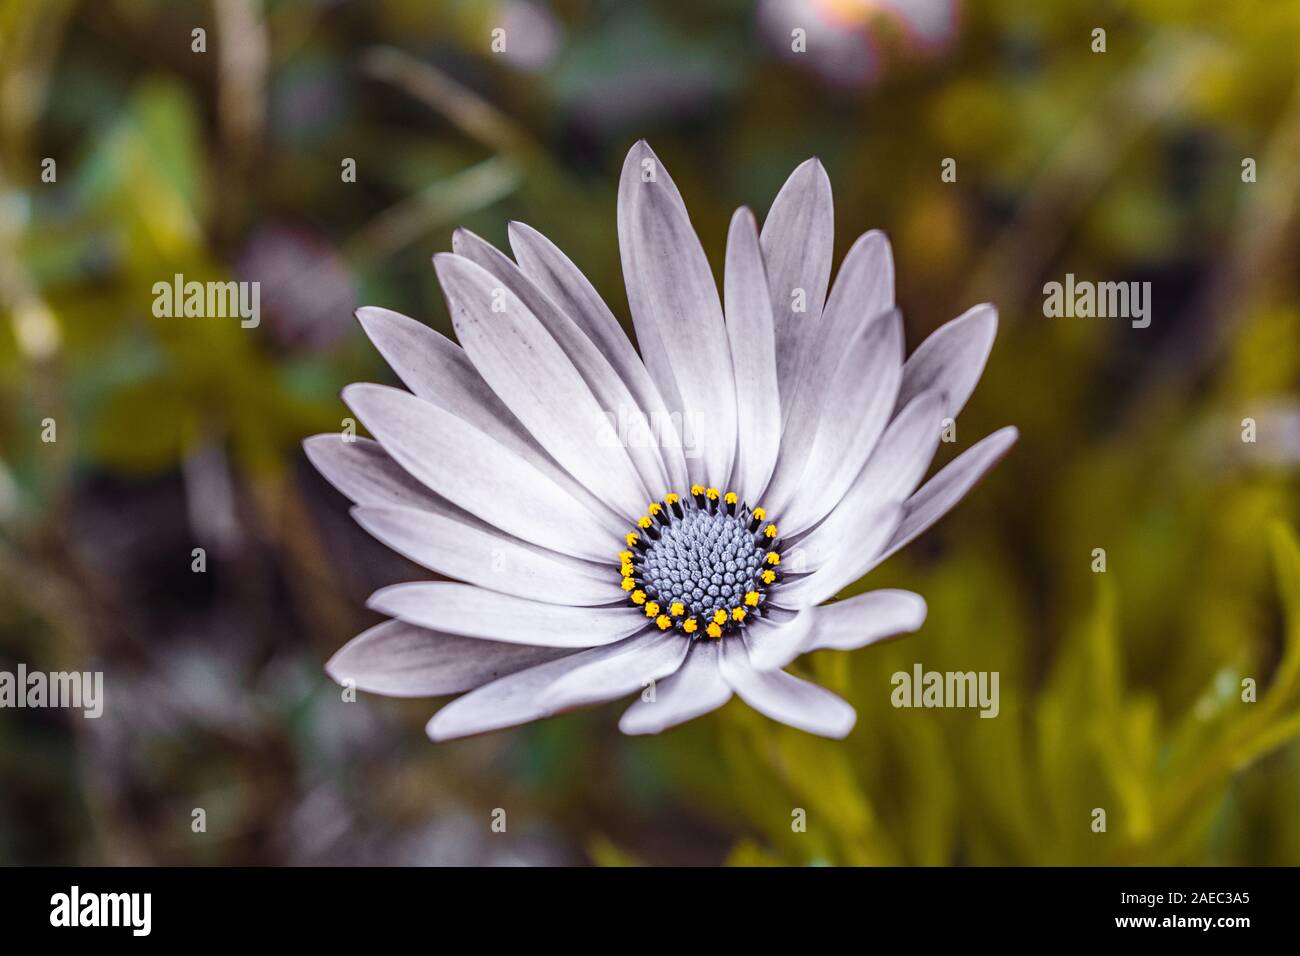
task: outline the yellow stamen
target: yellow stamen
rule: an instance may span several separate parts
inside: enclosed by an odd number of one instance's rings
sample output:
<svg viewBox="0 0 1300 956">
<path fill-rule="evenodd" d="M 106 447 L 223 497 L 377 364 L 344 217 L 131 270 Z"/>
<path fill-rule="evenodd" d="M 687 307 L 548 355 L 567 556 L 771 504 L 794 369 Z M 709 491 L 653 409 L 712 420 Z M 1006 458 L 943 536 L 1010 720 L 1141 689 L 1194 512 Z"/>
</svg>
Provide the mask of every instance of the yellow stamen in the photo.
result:
<svg viewBox="0 0 1300 956">
<path fill-rule="evenodd" d="M 639 535 L 635 532 L 630 532 L 624 537 L 629 546 L 636 544 L 639 539 Z"/>
<path fill-rule="evenodd" d="M 780 564 L 780 555 L 776 552 L 769 552 L 766 556 L 766 562 L 769 564 L 775 566 Z"/>
<path fill-rule="evenodd" d="M 683 623 L 683 631 L 687 634 L 693 634 L 698 628 L 698 624 L 695 618 L 688 618 Z"/>
<path fill-rule="evenodd" d="M 710 487 L 705 491 L 706 497 L 710 500 L 717 500 L 720 494 L 717 488 Z"/>
<path fill-rule="evenodd" d="M 713 617 L 714 623 L 721 625 L 727 621 L 727 612 L 721 609 L 714 612 Z"/>
<path fill-rule="evenodd" d="M 767 538 L 772 539 L 776 537 L 777 533 L 777 527 L 773 524 L 768 524 L 764 532 Z"/>
<path fill-rule="evenodd" d="M 732 610 L 731 615 L 732 619 L 738 622 L 743 621 L 746 615 L 746 611 L 742 608 L 738 607 Z"/>
<path fill-rule="evenodd" d="M 684 614 L 685 609 L 683 604 L 679 602 L 675 602 L 670 607 L 670 613 L 675 617 L 679 617 Z"/>
<path fill-rule="evenodd" d="M 635 580 L 630 576 L 625 576 L 622 581 L 622 590 L 630 592 L 635 588 Z"/>
<path fill-rule="evenodd" d="M 638 589 L 633 592 L 631 596 L 632 602 L 637 605 L 643 605 L 646 601 L 646 596 L 643 590 Z"/>
<path fill-rule="evenodd" d="M 660 607 L 658 603 L 653 601 L 645 603 L 644 610 L 647 617 L 653 618 L 659 615 Z"/>
<path fill-rule="evenodd" d="M 738 497 L 736 493 L 732 492 L 727 492 L 724 497 L 725 504 L 732 505 L 737 504 Z"/>
<path fill-rule="evenodd" d="M 765 584 L 772 584 L 775 580 L 776 575 L 774 571 L 767 570 L 762 573 L 761 578 Z"/>
<path fill-rule="evenodd" d="M 653 519 L 648 516 L 642 516 L 637 523 L 640 528 L 647 529 L 651 527 L 653 523 Z"/>
<path fill-rule="evenodd" d="M 634 557 L 634 553 L 631 551 L 622 551 L 617 554 L 621 561 L 626 562 L 632 561 Z"/>
<path fill-rule="evenodd" d="M 755 519 L 759 521 L 764 520 L 766 513 L 765 508 L 759 507 L 753 510 L 752 514 Z"/>
<path fill-rule="evenodd" d="M 622 565 L 621 572 L 622 576 L 629 577 L 634 575 L 634 568 L 631 562 L 627 562 Z"/>
<path fill-rule="evenodd" d="M 675 493 L 669 493 L 664 499 L 666 504 L 671 505 L 676 504 L 680 500 L 679 496 Z"/>
<path fill-rule="evenodd" d="M 704 493 L 704 486 L 697 484 L 691 486 L 690 492 L 692 496 L 696 496 L 700 495 Z"/>
<path fill-rule="evenodd" d="M 751 607 L 755 607 L 759 604 L 760 596 L 757 591 L 751 591 L 745 594 L 744 600 L 745 604 Z"/>
<path fill-rule="evenodd" d="M 665 615 L 660 615 L 655 622 L 661 631 L 669 629 L 672 625 L 672 619 Z"/>
<path fill-rule="evenodd" d="M 710 623 L 706 629 L 707 636 L 714 638 L 720 638 L 722 633 L 721 629 L 717 623 Z"/>
</svg>

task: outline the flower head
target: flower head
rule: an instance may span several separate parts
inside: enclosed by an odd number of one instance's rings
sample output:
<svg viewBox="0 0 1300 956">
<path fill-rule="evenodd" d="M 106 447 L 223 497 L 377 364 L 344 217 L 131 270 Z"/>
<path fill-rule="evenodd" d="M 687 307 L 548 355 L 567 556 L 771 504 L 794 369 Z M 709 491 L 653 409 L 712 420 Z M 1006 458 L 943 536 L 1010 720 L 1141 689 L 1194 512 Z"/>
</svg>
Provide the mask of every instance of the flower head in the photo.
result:
<svg viewBox="0 0 1300 956">
<path fill-rule="evenodd" d="M 955 418 L 979 379 L 997 328 L 994 308 L 980 305 L 937 330 L 905 361 L 889 244 L 881 232 L 868 232 L 851 247 L 828 294 L 833 236 L 830 182 L 815 159 L 798 166 L 775 200 L 761 231 L 747 209 L 731 220 L 721 298 L 679 192 L 644 141 L 627 156 L 620 185 L 618 234 L 639 355 L 592 286 L 558 248 L 526 225 L 511 224 L 512 259 L 465 230 L 434 261 L 460 344 L 407 317 L 371 307 L 357 313 L 362 325 L 410 391 L 363 383 L 347 387 L 343 397 L 376 440 L 317 435 L 305 443 L 310 460 L 353 502 L 356 521 L 391 548 L 450 580 L 401 584 L 378 590 L 369 605 L 392 618 L 347 643 L 326 666 L 331 676 L 369 691 L 398 696 L 462 695 L 436 713 L 427 730 L 439 741 L 521 723 L 575 707 L 640 693 L 619 724 L 628 733 L 657 732 L 715 709 L 735 694 L 773 719 L 825 736 L 844 737 L 856 719 L 848 703 L 782 669 L 802 653 L 825 648 L 845 650 L 918 629 L 927 611 L 922 597 L 886 589 L 824 604 L 944 515 L 1015 441 L 1015 428 L 1002 429 L 973 446 L 921 486 L 947 420 Z M 610 419 L 630 426 L 610 442 Z"/>
</svg>

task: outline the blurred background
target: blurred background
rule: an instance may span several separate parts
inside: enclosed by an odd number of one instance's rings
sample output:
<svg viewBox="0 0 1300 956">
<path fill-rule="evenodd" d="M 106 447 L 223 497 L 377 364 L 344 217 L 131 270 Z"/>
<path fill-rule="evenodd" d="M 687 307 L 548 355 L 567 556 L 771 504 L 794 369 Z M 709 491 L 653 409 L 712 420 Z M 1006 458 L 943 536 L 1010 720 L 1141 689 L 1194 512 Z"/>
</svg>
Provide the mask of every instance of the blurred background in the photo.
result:
<svg viewBox="0 0 1300 956">
<path fill-rule="evenodd" d="M 1300 278 L 1296 271 L 1300 177 L 1300 3 L 1175 0 L 1048 4 L 1025 0 L 803 0 L 374 2 L 0 0 L 0 669 L 103 670 L 106 711 L 0 710 L 0 863 L 340 864 L 1300 864 Z M 352 525 L 345 502 L 304 461 L 301 438 L 342 428 L 346 382 L 395 380 L 350 315 L 358 304 L 384 305 L 451 331 L 429 260 L 462 224 L 504 248 L 508 220 L 524 220 L 558 242 L 626 319 L 615 231 L 616 178 L 627 148 L 648 137 L 679 185 L 719 276 L 729 214 L 744 203 L 762 216 L 791 168 L 816 154 L 836 190 L 837 257 L 868 227 L 890 233 L 910 345 L 979 300 L 1000 306 L 1000 339 L 945 459 L 1001 425 L 1018 424 L 1022 441 L 984 484 L 939 526 L 856 587 L 907 586 L 928 598 L 930 619 L 916 636 L 849 654 L 817 653 L 799 666 L 854 703 L 860 721 L 846 742 L 825 741 L 771 722 L 739 703 L 656 739 L 621 737 L 616 705 L 438 746 L 421 729 L 436 702 L 342 697 L 321 666 L 346 640 L 376 621 L 363 602 L 377 586 L 426 576 Z M 1001 714 L 892 708 L 890 675 L 919 661 L 928 669 L 1000 671 Z M 1152 282 L 1153 321 L 1043 317 L 1042 286 L 1069 273 L 1081 279 Z M 262 282 L 262 322 L 153 317 L 153 283 L 184 278 Z M 489 830 L 494 808 L 508 810 L 507 833 Z M 1107 833 L 1091 831 L 1095 807 L 1108 810 Z M 941 181 L 943 159 L 956 159 L 956 182 Z"/>
</svg>

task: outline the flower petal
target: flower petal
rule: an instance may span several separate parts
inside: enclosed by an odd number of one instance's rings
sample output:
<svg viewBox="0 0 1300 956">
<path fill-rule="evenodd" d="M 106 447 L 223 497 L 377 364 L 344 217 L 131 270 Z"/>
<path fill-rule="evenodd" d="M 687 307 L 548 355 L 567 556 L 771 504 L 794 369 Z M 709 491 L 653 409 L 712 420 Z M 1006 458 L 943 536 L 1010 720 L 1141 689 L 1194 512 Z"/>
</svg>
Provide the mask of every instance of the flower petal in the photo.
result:
<svg viewBox="0 0 1300 956">
<path fill-rule="evenodd" d="M 852 486 L 828 517 L 799 540 L 792 550 L 797 559 L 791 565 L 800 570 L 815 571 L 835 556 L 843 541 L 851 539 L 857 515 L 872 510 L 880 501 L 905 501 L 913 492 L 924 476 L 940 440 L 944 397 L 940 391 L 929 391 L 915 397 L 891 423 Z"/>
<path fill-rule="evenodd" d="M 377 442 L 369 438 L 353 437 L 346 439 L 339 433 L 326 433 L 310 437 L 302 443 L 307 457 L 316 468 L 338 491 L 358 505 L 395 506 L 426 509 L 446 513 L 459 510 L 431 492 L 390 457 Z"/>
<path fill-rule="evenodd" d="M 830 413 L 828 402 L 835 371 L 856 335 L 863 329 L 884 317 L 894 307 L 892 257 L 888 241 L 882 232 L 872 231 L 860 237 L 849 250 L 832 289 L 823 315 L 816 324 L 815 347 L 810 347 L 800 370 L 795 393 L 786 418 L 777 465 L 770 483 L 762 497 L 763 506 L 778 516 L 797 490 L 823 415 Z"/>
<path fill-rule="evenodd" d="M 897 403 L 899 409 L 923 390 L 938 389 L 946 393 L 945 416 L 955 419 L 979 381 L 996 336 L 997 326 L 997 311 L 992 305 L 982 304 L 974 307 L 939 328 L 924 341 L 907 360 Z"/>
<path fill-rule="evenodd" d="M 668 472 L 669 484 L 676 489 L 686 488 L 690 483 L 677 427 L 662 396 L 629 338 L 607 305 L 584 275 L 563 252 L 540 233 L 523 223 L 512 222 L 509 227 L 509 239 L 520 269 L 567 314 L 600 350 L 633 395 L 637 406 L 650 421 L 653 436 Z"/>
<path fill-rule="evenodd" d="M 590 390 L 603 415 L 623 431 L 599 422 L 595 431 L 597 443 L 607 441 L 621 446 L 632 461 L 650 498 L 662 498 L 672 487 L 662 458 L 656 442 L 650 439 L 650 424 L 630 390 L 604 355 L 567 313 L 530 279 L 503 253 L 470 231 L 460 228 L 453 232 L 453 250 L 486 270 L 505 286 L 541 324 L 568 357 Z"/>
<path fill-rule="evenodd" d="M 1003 457 L 1019 437 L 1016 427 L 1006 427 L 988 436 L 959 456 L 940 471 L 906 502 L 906 513 L 881 558 L 883 560 L 899 550 L 941 518 Z"/>
<path fill-rule="evenodd" d="M 539 693 L 541 704 L 554 711 L 603 702 L 641 690 L 677 671 L 686 657 L 692 642 L 690 638 L 672 632 L 665 634 L 652 629 L 620 645 L 620 653 L 587 663 L 571 670 Z"/>
<path fill-rule="evenodd" d="M 440 633 L 391 619 L 369 629 L 351 640 L 332 656 L 325 666 L 326 673 L 341 685 L 350 680 L 353 686 L 367 692 L 396 697 L 429 697 L 462 692 L 522 669 L 572 654 L 570 649 L 503 643 Z"/>
<path fill-rule="evenodd" d="M 873 509 L 854 514 L 851 521 L 846 523 L 839 547 L 821 567 L 804 577 L 785 581 L 771 596 L 778 606 L 795 610 L 819 604 L 862 577 L 884 559 L 883 550 L 900 524 L 904 513 L 902 503 L 886 503 Z"/>
<path fill-rule="evenodd" d="M 726 324 L 735 377 L 738 420 L 737 453 L 733 480 L 728 486 L 745 501 L 753 503 L 765 487 L 775 466 L 781 436 L 781 410 L 777 379 L 773 319 L 766 275 L 759 246 L 757 228 L 752 212 L 742 208 L 733 215 L 728 236 L 724 285 Z"/>
<path fill-rule="evenodd" d="M 901 314 L 895 309 L 861 329 L 850 343 L 830 381 L 812 449 L 790 504 L 779 512 L 782 534 L 798 534 L 827 516 L 843 498 L 863 468 L 890 420 L 902 374 L 903 334 Z"/>
<path fill-rule="evenodd" d="M 648 622 L 629 606 L 603 607 L 571 607 L 534 601 L 455 582 L 414 582 L 389 586 L 376 591 L 367 602 L 367 607 L 412 624 L 448 633 L 513 643 L 557 647 L 584 648 L 615 643 L 644 628 Z"/>
<path fill-rule="evenodd" d="M 615 603 L 623 597 L 611 569 L 554 552 L 505 535 L 471 517 L 460 519 L 408 508 L 380 507 L 357 507 L 351 512 L 358 524 L 389 547 L 434 572 L 492 590 L 553 604 L 591 606 Z"/>
<path fill-rule="evenodd" d="M 722 677 L 719 667 L 720 641 L 698 640 L 691 642 L 688 655 L 677 672 L 656 684 L 653 700 L 638 698 L 624 713 L 619 723 L 620 730 L 627 734 L 656 734 L 710 712 L 726 703 L 732 696 L 731 688 Z"/>
<path fill-rule="evenodd" d="M 803 652 L 803 645 L 814 623 L 816 609 L 809 608 L 797 612 L 787 620 L 779 622 L 761 618 L 754 621 L 746 630 L 750 660 L 754 667 L 761 671 L 778 670 L 786 666 Z"/>
<path fill-rule="evenodd" d="M 682 428 L 691 479 L 717 486 L 729 479 L 735 451 L 736 409 L 734 377 L 718 291 L 702 247 L 677 190 L 660 161 L 643 140 L 632 147 L 625 161 L 619 188 L 618 227 L 624 275 L 632 316 L 647 367 L 670 407 L 683 414 Z"/>
<path fill-rule="evenodd" d="M 367 307 L 357 310 L 357 318 L 376 347 L 414 394 L 465 421 L 532 465 L 592 511 L 619 528 L 622 523 L 606 503 L 595 497 L 547 454 L 480 376 L 461 347 L 433 329 L 409 317 L 384 309 Z"/>
<path fill-rule="evenodd" d="M 589 490 L 630 520 L 641 514 L 650 496 L 624 449 L 617 441 L 598 441 L 603 425 L 607 424 L 601 406 L 564 351 L 522 301 L 497 278 L 477 264 L 461 256 L 443 253 L 435 256 L 434 263 L 459 340 L 481 376 L 547 452 Z"/>
<path fill-rule="evenodd" d="M 539 695 L 544 688 L 573 670 L 622 652 L 627 641 L 585 650 L 514 673 L 477 688 L 447 704 L 427 723 L 426 732 L 431 739 L 438 741 L 456 738 L 521 724 L 550 715 L 555 712 L 541 702 Z"/>
<path fill-rule="evenodd" d="M 434 405 L 399 390 L 372 384 L 354 384 L 344 389 L 343 398 L 391 456 L 418 480 L 456 505 L 508 533 L 570 555 L 600 561 L 608 561 L 612 544 L 617 544 L 623 528 L 601 521 L 538 469 L 462 419 Z"/>
<path fill-rule="evenodd" d="M 801 163 L 791 174 L 776 197 L 761 229 L 760 244 L 766 266 L 775 325 L 776 359 L 783 422 L 788 418 L 807 351 L 815 340 L 822 313 L 831 271 L 834 241 L 832 192 L 829 179 L 820 161 L 814 158 Z M 794 311 L 801 303 L 803 311 Z"/>
<path fill-rule="evenodd" d="M 804 611 L 813 621 L 800 653 L 823 649 L 850 650 L 859 648 L 886 638 L 914 632 L 924 624 L 927 611 L 926 601 L 919 595 L 902 589 L 880 589 Z"/>
<path fill-rule="evenodd" d="M 856 721 L 856 714 L 849 704 L 825 689 L 782 671 L 758 671 L 751 664 L 743 641 L 723 640 L 720 667 L 723 677 L 747 704 L 770 718 L 805 731 L 836 739 L 846 737 Z"/>
</svg>

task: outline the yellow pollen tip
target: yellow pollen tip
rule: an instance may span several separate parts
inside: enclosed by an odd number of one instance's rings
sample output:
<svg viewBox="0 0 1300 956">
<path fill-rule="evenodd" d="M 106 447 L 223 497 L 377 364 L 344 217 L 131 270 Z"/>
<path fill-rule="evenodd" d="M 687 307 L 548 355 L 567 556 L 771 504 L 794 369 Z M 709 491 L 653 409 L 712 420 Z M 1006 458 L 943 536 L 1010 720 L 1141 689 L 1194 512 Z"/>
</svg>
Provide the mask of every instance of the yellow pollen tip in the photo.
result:
<svg viewBox="0 0 1300 956">
<path fill-rule="evenodd" d="M 648 516 L 643 516 L 637 520 L 638 526 L 643 529 L 648 529 L 653 524 L 652 518 Z"/>
<path fill-rule="evenodd" d="M 648 510 L 651 515 L 656 515 L 662 511 L 662 507 L 658 502 L 652 503 L 648 506 Z"/>
<path fill-rule="evenodd" d="M 633 560 L 634 552 L 625 550 L 618 553 L 620 560 L 625 562 Z"/>
<path fill-rule="evenodd" d="M 698 624 L 695 618 L 688 618 L 683 623 L 683 631 L 687 634 L 693 634 L 698 628 Z"/>
<path fill-rule="evenodd" d="M 766 557 L 766 562 L 769 564 L 775 566 L 780 564 L 780 555 L 776 552 L 769 552 Z"/>
<path fill-rule="evenodd" d="M 679 617 L 684 614 L 685 609 L 683 604 L 679 602 L 675 602 L 670 607 L 670 614 L 676 617 Z"/>
<path fill-rule="evenodd" d="M 644 608 L 646 616 L 652 618 L 658 616 L 661 608 L 658 603 L 653 601 L 650 601 L 645 604 Z"/>
<path fill-rule="evenodd" d="M 758 507 L 753 510 L 752 514 L 755 519 L 761 521 L 765 518 L 766 512 L 764 508 Z"/>
<path fill-rule="evenodd" d="M 704 486 L 696 484 L 691 486 L 690 493 L 694 496 L 700 495 L 704 493 Z"/>
<path fill-rule="evenodd" d="M 631 596 L 632 602 L 637 605 L 641 605 L 645 603 L 646 599 L 645 591 L 638 589 L 633 592 Z"/>
<path fill-rule="evenodd" d="M 714 612 L 713 619 L 714 623 L 719 624 L 719 625 L 725 623 L 727 619 L 727 612 L 720 609 Z"/>
<path fill-rule="evenodd" d="M 666 615 L 660 615 L 655 622 L 661 631 L 669 629 L 672 625 L 672 619 Z"/>
<path fill-rule="evenodd" d="M 732 609 L 731 616 L 734 621 L 743 621 L 747 613 L 744 608 L 739 607 Z"/>
<path fill-rule="evenodd" d="M 775 580 L 775 572 L 768 570 L 763 572 L 762 579 L 765 584 L 772 584 Z"/>
<path fill-rule="evenodd" d="M 706 629 L 707 636 L 714 638 L 720 638 L 722 633 L 720 626 L 715 623 L 710 623 Z"/>
<path fill-rule="evenodd" d="M 719 497 L 720 493 L 718 489 L 710 487 L 705 492 L 707 498 L 711 500 L 715 500 Z"/>
<path fill-rule="evenodd" d="M 665 503 L 669 505 L 677 504 L 680 499 L 676 493 L 670 493 L 665 496 Z"/>
<path fill-rule="evenodd" d="M 767 538 L 772 539 L 776 537 L 777 533 L 777 527 L 773 524 L 768 524 L 764 532 Z"/>
<path fill-rule="evenodd" d="M 725 502 L 730 505 L 736 504 L 738 500 L 737 494 L 733 492 L 727 492 L 724 497 Z"/>
<path fill-rule="evenodd" d="M 760 596 L 757 591 L 751 591 L 745 594 L 744 600 L 745 604 L 751 607 L 755 607 L 759 604 Z"/>
<path fill-rule="evenodd" d="M 624 576 L 632 576 L 634 571 L 634 567 L 631 561 L 627 561 L 622 564 L 621 573 Z"/>
<path fill-rule="evenodd" d="M 635 532 L 630 532 L 626 535 L 625 539 L 628 545 L 634 545 L 639 539 L 639 535 Z"/>
<path fill-rule="evenodd" d="M 624 591 L 632 591 L 635 587 L 635 580 L 629 576 L 624 576 L 621 586 Z"/>
</svg>

